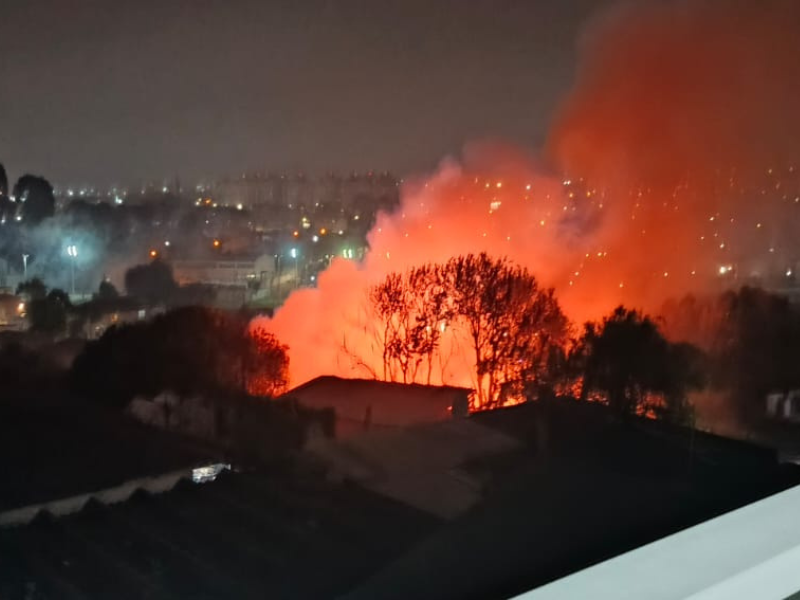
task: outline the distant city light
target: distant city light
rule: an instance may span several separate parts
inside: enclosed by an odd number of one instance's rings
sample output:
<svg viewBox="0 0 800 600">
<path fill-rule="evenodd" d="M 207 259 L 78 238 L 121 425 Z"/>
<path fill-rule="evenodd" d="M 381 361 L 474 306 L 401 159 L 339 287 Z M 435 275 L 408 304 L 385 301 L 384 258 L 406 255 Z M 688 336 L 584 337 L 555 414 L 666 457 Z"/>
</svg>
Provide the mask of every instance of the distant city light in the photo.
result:
<svg viewBox="0 0 800 600">
<path fill-rule="evenodd" d="M 297 258 L 298 254 L 297 249 L 293 247 L 293 248 L 290 249 L 290 256 L 293 258 Z"/>
<path fill-rule="evenodd" d="M 149 253 L 149 255 L 151 258 L 155 258 L 159 255 L 158 254 L 157 250 L 153 249 L 151 249 Z"/>
<path fill-rule="evenodd" d="M 236 209 L 240 211 L 243 210 L 243 205 L 242 203 L 238 203 L 236 206 Z"/>
<path fill-rule="evenodd" d="M 219 248 L 221 245 L 221 241 L 218 239 L 214 239 L 212 243 L 213 247 L 215 248 Z"/>
</svg>

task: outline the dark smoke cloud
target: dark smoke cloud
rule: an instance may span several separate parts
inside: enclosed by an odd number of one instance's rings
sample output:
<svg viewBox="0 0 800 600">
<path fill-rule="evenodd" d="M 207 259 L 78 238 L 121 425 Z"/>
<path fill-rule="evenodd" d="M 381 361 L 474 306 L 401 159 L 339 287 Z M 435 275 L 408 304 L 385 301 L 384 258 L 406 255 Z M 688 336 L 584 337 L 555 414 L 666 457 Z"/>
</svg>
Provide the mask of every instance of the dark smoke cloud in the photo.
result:
<svg viewBox="0 0 800 600">
<path fill-rule="evenodd" d="M 626 183 L 633 179 L 648 183 L 671 184 L 688 175 L 705 174 L 717 168 L 765 166 L 779 160 L 796 159 L 800 144 L 800 5 L 793 0 L 687 0 L 646 4 L 624 4 L 596 19 L 580 41 L 581 61 L 573 90 L 558 114 L 548 146 L 550 155 L 562 169 L 606 182 L 621 177 Z"/>
</svg>

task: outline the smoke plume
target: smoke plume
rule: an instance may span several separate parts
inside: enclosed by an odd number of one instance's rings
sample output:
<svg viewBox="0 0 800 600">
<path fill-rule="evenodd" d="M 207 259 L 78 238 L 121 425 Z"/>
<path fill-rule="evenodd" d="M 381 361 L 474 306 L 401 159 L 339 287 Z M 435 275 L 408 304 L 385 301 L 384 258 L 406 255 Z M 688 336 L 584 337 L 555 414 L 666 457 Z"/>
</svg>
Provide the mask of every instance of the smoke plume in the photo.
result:
<svg viewBox="0 0 800 600">
<path fill-rule="evenodd" d="M 293 385 L 323 373 L 364 377 L 379 360 L 365 301 L 367 288 L 391 272 L 473 251 L 505 256 L 529 268 L 545 286 L 554 286 L 565 311 L 575 322 L 600 316 L 619 303 L 647 309 L 657 307 L 666 296 L 734 285 L 747 280 L 793 275 L 800 206 L 800 163 L 795 163 L 800 143 L 800 4 L 786 0 L 757 2 L 709 0 L 622 6 L 595 19 L 581 41 L 581 60 L 574 85 L 557 116 L 544 152 L 546 168 L 523 151 L 495 143 L 470 145 L 458 159 L 446 159 L 436 173 L 404 185 L 400 210 L 380 216 L 369 236 L 370 251 L 361 264 L 338 259 L 319 277 L 318 287 L 294 292 L 272 320 L 257 321 L 290 346 Z M 463 352 L 442 369 L 441 383 L 468 383 L 468 357 Z"/>
</svg>

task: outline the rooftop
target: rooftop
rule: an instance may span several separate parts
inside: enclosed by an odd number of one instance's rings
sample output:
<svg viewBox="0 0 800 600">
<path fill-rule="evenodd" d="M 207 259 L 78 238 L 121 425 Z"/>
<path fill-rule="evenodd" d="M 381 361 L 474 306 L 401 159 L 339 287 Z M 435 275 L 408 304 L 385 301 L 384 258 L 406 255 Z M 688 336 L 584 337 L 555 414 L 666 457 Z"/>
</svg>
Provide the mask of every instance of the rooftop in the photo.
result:
<svg viewBox="0 0 800 600">
<path fill-rule="evenodd" d="M 468 388 L 389 382 L 372 379 L 353 379 L 330 376 L 320 376 L 288 391 L 283 397 L 297 399 L 301 404 L 313 408 L 334 407 L 338 422 L 346 421 L 354 426 L 349 428 L 360 431 L 359 427 L 366 419 L 375 427 L 398 427 L 450 419 L 454 414 L 460 416 L 466 415 L 468 398 L 473 391 Z M 337 426 L 337 436 L 342 428 Z"/>
<path fill-rule="evenodd" d="M 175 598 L 269 597 L 274 598 L 508 598 L 799 483 L 796 468 L 778 463 L 773 451 L 652 421 L 617 418 L 602 406 L 563 401 L 531 404 L 474 415 L 468 418 L 369 433 L 337 442 L 323 441 L 290 464 L 245 472 L 224 472 L 212 483 L 194 484 L 189 477 L 161 494 L 139 490 L 126 501 L 110 505 L 91 500 L 77 515 L 55 518 L 42 514 L 28 525 L 0 530 L 0 553 L 5 561 L 0 573 L 0 597 L 21 597 L 30 588 L 43 597 L 70 598 L 140 597 Z"/>
<path fill-rule="evenodd" d="M 524 445 L 498 454 L 472 458 L 463 468 L 482 483 L 482 500 L 347 596 L 351 600 L 380 596 L 384 598 L 492 598 L 513 596 L 800 483 L 800 475 L 794 466 L 778 464 L 774 451 L 653 421 L 617 419 L 602 406 L 562 401 L 555 404 L 531 404 L 474 415 L 475 422 L 515 437 Z"/>
<path fill-rule="evenodd" d="M 310 484 L 268 473 L 223 473 L 213 483 L 195 484 L 185 480 L 164 494 L 136 493 L 125 503 L 109 506 L 92 501 L 77 515 L 56 519 L 44 515 L 26 527 L 0 530 L 0 554 L 5 558 L 0 574 L 0 597 L 15 599 L 31 588 L 42 598 L 328 598 L 342 593 L 403 552 L 410 544 L 429 533 L 438 523 L 428 515 L 357 487 L 326 484 L 319 479 Z"/>
<path fill-rule="evenodd" d="M 3 484 L 0 490 L 0 512 L 29 505 L 78 495 L 119 485 L 129 480 L 207 464 L 218 459 L 216 451 L 191 441 L 146 427 L 100 407 L 65 401 L 41 402 L 12 402 L 6 399 L 0 405 L 0 480 Z"/>
</svg>

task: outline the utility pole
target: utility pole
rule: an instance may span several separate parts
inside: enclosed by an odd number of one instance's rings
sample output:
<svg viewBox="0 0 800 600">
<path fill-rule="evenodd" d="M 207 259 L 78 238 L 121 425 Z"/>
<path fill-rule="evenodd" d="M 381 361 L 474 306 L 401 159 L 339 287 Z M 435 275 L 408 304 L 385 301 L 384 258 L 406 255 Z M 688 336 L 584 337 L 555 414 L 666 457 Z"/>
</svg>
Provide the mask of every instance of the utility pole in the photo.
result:
<svg viewBox="0 0 800 600">
<path fill-rule="evenodd" d="M 74 245 L 69 245 L 67 248 L 67 252 L 71 259 L 70 263 L 71 265 L 71 294 L 74 298 L 75 294 L 75 263 L 77 256 L 77 247 Z"/>
<path fill-rule="evenodd" d="M 294 258 L 295 272 L 295 288 L 299 287 L 300 284 L 299 279 L 298 256 L 297 248 L 293 247 L 290 251 L 290 256 Z"/>
</svg>

